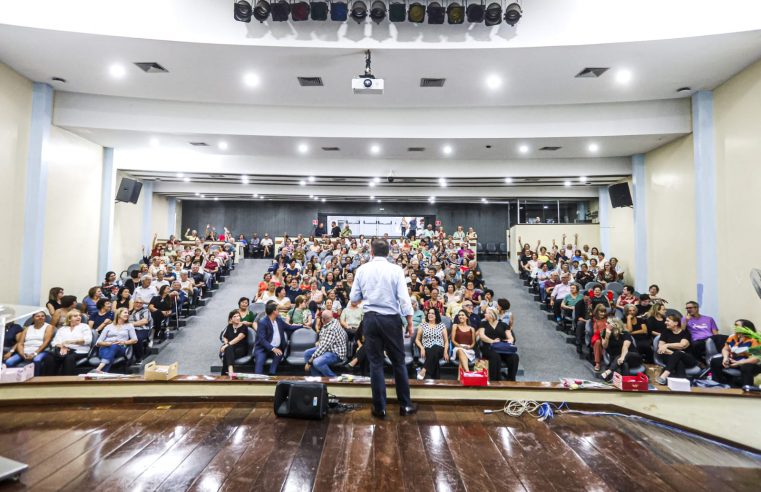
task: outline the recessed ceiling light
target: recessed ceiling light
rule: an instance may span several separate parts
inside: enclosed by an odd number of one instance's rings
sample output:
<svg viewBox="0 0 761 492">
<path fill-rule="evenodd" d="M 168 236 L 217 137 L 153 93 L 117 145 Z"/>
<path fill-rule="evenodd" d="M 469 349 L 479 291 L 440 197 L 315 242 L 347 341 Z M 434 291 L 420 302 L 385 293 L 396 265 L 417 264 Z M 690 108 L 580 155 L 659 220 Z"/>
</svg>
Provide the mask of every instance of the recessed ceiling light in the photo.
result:
<svg viewBox="0 0 761 492">
<path fill-rule="evenodd" d="M 321 200 L 323 203 L 327 201 L 325 200 L 327 199 L 323 198 Z"/>
<path fill-rule="evenodd" d="M 218 148 L 221 150 L 227 150 L 228 148 L 228 143 L 225 141 L 220 141 L 218 144 Z"/>
<path fill-rule="evenodd" d="M 298 151 L 303 154 L 304 153 L 306 153 L 309 149 L 308 145 L 303 143 L 298 145 Z"/>
<path fill-rule="evenodd" d="M 444 177 L 440 177 L 442 178 L 439 178 L 439 183 L 441 187 L 445 187 L 447 186 L 447 182 L 445 178 Z"/>
<path fill-rule="evenodd" d="M 112 64 L 109 68 L 109 72 L 112 77 L 117 78 L 121 78 L 125 76 L 126 74 L 126 69 L 123 65 L 119 64 Z"/>
<path fill-rule="evenodd" d="M 309 182 L 311 183 L 315 182 L 315 177 L 313 176 L 309 176 L 308 179 Z"/>
<path fill-rule="evenodd" d="M 524 144 L 522 145 L 520 145 L 518 149 L 520 153 L 525 154 L 529 152 L 529 146 Z"/>
<path fill-rule="evenodd" d="M 378 177 L 374 177 L 373 180 L 376 183 L 380 183 L 381 179 Z"/>
<path fill-rule="evenodd" d="M 189 183 L 191 180 L 191 178 L 187 177 L 185 177 L 184 180 L 184 182 Z"/>
<path fill-rule="evenodd" d="M 259 198 L 263 200 L 265 197 L 263 196 L 259 196 Z"/>
<path fill-rule="evenodd" d="M 378 154 L 380 151 L 380 146 L 378 145 L 372 145 L 370 148 L 370 152 L 373 154 Z"/>
<path fill-rule="evenodd" d="M 587 177 L 585 176 L 581 176 L 580 178 L 579 176 L 579 181 L 582 183 L 586 183 L 587 181 Z"/>
<path fill-rule="evenodd" d="M 447 145 L 442 148 L 444 155 L 450 155 L 453 151 L 452 147 L 448 145 Z"/>
<path fill-rule="evenodd" d="M 304 180 L 300 180 L 299 182 L 300 186 L 304 186 L 306 185 L 306 181 Z"/>
<path fill-rule="evenodd" d="M 370 195 L 369 199 L 372 200 L 374 199 L 374 195 Z"/>
<path fill-rule="evenodd" d="M 309 196 L 310 199 L 313 199 L 314 197 L 313 193 L 312 195 L 311 193 Z"/>
<path fill-rule="evenodd" d="M 544 209 L 548 209 L 548 206 L 546 205 L 543 206 Z"/>
<path fill-rule="evenodd" d="M 376 184 L 375 181 L 371 181 L 367 184 L 371 187 L 375 187 Z"/>
<path fill-rule="evenodd" d="M 588 145 L 588 148 L 589 152 L 597 152 L 599 149 L 599 145 L 596 143 L 592 143 Z"/>
<path fill-rule="evenodd" d="M 382 201 L 383 200 L 379 199 L 378 198 L 377 203 L 382 203 Z"/>
<path fill-rule="evenodd" d="M 220 198 L 216 197 L 215 196 L 214 201 L 218 201 L 219 199 Z"/>
<path fill-rule="evenodd" d="M 564 184 L 566 187 L 570 187 L 572 185 L 571 181 L 565 181 Z"/>
<path fill-rule="evenodd" d="M 632 73 L 630 70 L 624 69 L 620 69 L 616 74 L 615 78 L 618 83 L 623 84 L 627 84 L 631 81 L 632 77 Z"/>
<path fill-rule="evenodd" d="M 318 200 L 320 198 L 316 196 L 313 197 L 314 200 Z"/>
<path fill-rule="evenodd" d="M 486 78 L 486 83 L 487 87 L 491 89 L 495 89 L 499 88 L 502 84 L 502 80 L 499 76 L 495 75 L 491 75 Z"/>
<path fill-rule="evenodd" d="M 259 76 L 253 73 L 248 73 L 244 75 L 243 80 L 244 84 L 249 87 L 255 87 L 259 85 L 260 81 Z"/>
<path fill-rule="evenodd" d="M 252 196 L 254 197 L 252 198 L 256 198 L 258 197 L 258 193 L 254 193 Z"/>
<path fill-rule="evenodd" d="M 481 201 L 484 203 L 488 202 L 487 201 L 487 199 L 485 198 L 481 198 Z"/>
<path fill-rule="evenodd" d="M 203 194 L 200 195 L 201 198 L 205 198 L 205 195 Z"/>
<path fill-rule="evenodd" d="M 160 143 L 159 139 L 154 137 L 155 138 L 151 138 L 150 143 L 151 146 L 153 147 L 157 147 L 161 144 Z"/>
<path fill-rule="evenodd" d="M 242 178 L 241 179 L 243 184 L 248 184 L 249 182 L 249 178 L 246 176 L 242 176 Z"/>
<path fill-rule="evenodd" d="M 195 191 L 195 196 L 200 196 L 200 193 L 196 192 Z"/>
<path fill-rule="evenodd" d="M 514 180 L 510 177 L 506 177 L 505 179 L 505 183 L 507 184 L 511 184 L 513 181 Z"/>
<path fill-rule="evenodd" d="M 185 173 L 180 172 L 176 173 L 176 177 L 181 178 L 185 177 L 184 176 L 184 174 Z"/>
</svg>

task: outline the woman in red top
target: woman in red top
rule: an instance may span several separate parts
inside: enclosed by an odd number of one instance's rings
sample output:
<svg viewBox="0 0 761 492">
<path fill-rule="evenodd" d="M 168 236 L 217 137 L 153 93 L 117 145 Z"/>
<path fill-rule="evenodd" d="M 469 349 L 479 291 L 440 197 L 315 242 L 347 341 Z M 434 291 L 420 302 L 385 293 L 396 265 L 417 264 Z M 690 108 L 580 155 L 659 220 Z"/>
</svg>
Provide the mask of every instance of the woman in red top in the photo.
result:
<svg viewBox="0 0 761 492">
<path fill-rule="evenodd" d="M 634 288 L 629 285 L 625 285 L 622 293 L 617 300 L 616 307 L 623 310 L 625 306 L 631 304 L 635 306 L 638 300 L 634 293 Z"/>
<path fill-rule="evenodd" d="M 461 369 L 464 371 L 469 371 L 469 362 L 475 361 L 475 330 L 468 322 L 468 316 L 465 311 L 460 310 L 452 326 L 451 338 L 453 347 L 452 351 L 451 360 L 457 360 Z M 458 372 L 458 380 L 460 380 L 459 370 Z"/>
<path fill-rule="evenodd" d="M 219 264 L 215 260 L 215 254 L 210 254 L 204 266 L 205 271 L 212 275 L 216 278 L 219 268 Z"/>
<path fill-rule="evenodd" d="M 601 333 L 605 331 L 607 324 L 607 310 L 604 305 L 599 304 L 594 308 L 591 321 L 592 327 L 592 335 L 590 345 L 592 348 L 594 356 L 594 368 L 595 372 L 599 372 L 602 359 L 603 351 L 601 336 Z"/>
<path fill-rule="evenodd" d="M 435 309 L 442 315 L 444 312 L 444 306 L 442 300 L 439 299 L 439 293 L 438 289 L 430 289 L 430 298 L 424 302 L 424 310 L 427 311 L 430 309 Z"/>
</svg>

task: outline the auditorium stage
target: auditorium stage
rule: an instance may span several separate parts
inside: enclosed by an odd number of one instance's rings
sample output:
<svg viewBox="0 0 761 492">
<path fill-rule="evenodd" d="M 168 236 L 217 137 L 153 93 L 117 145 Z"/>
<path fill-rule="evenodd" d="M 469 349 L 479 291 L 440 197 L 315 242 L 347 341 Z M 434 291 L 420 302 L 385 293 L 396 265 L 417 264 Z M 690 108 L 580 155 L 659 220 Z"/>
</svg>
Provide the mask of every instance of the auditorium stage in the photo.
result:
<svg viewBox="0 0 761 492">
<path fill-rule="evenodd" d="M 0 407 L 0 454 L 30 464 L 20 483 L 0 483 L 0 490 L 204 490 L 426 491 L 441 490 L 507 491 L 512 490 L 676 490 L 693 492 L 715 490 L 757 490 L 761 476 L 761 455 L 749 453 L 676 431 L 621 417 L 559 416 L 546 424 L 526 415 L 515 419 L 502 413 L 485 415 L 482 406 L 445 403 L 422 403 L 416 417 L 400 417 L 393 405 L 386 420 L 372 418 L 368 404 L 350 413 L 329 415 L 323 422 L 275 418 L 271 402 L 106 403 Z"/>
</svg>

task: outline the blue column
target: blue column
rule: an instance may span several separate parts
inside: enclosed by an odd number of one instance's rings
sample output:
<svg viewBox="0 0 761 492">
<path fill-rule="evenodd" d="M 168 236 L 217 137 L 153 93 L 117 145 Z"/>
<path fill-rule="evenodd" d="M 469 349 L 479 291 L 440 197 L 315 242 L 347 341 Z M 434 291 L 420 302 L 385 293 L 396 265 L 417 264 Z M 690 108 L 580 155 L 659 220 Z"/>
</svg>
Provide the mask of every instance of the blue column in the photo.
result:
<svg viewBox="0 0 761 492">
<path fill-rule="evenodd" d="M 168 198 L 167 202 L 168 204 L 168 223 L 167 238 L 172 235 L 176 235 L 176 218 L 177 198 Z"/>
<path fill-rule="evenodd" d="M 610 240 L 609 236 L 610 232 L 609 217 L 610 203 L 610 199 L 607 187 L 603 186 L 598 188 L 598 217 L 600 233 L 600 242 L 599 249 L 609 258 L 611 254 L 609 246 L 610 246 Z"/>
<path fill-rule="evenodd" d="M 141 233 L 142 243 L 145 248 L 147 253 L 150 254 L 150 249 L 153 235 L 152 212 L 153 193 L 154 181 L 144 181 L 142 187 L 143 209 L 142 234 Z"/>
<path fill-rule="evenodd" d="M 25 196 L 23 213 L 24 217 L 23 253 L 20 258 L 19 303 L 26 305 L 40 305 L 43 295 L 41 282 L 42 276 L 45 215 L 47 192 L 47 164 L 43 156 L 44 150 L 48 143 L 52 118 L 53 98 L 53 88 L 46 84 L 34 83 L 32 95 L 31 123 L 29 135 L 28 154 L 26 169 Z M 52 241 L 58 238 L 48 238 Z"/>
<path fill-rule="evenodd" d="M 645 154 L 632 155 L 632 170 L 634 194 L 633 200 L 634 204 L 634 234 L 635 248 L 634 252 L 635 284 L 635 289 L 639 292 L 646 292 L 648 285 L 647 234 L 646 186 L 645 165 Z"/>
<path fill-rule="evenodd" d="M 114 152 L 113 148 L 105 148 L 103 150 L 102 182 L 101 199 L 98 263 L 98 270 L 99 278 L 103 278 L 108 271 L 112 268 L 111 263 L 111 257 L 113 229 L 115 190 L 115 179 L 116 175 L 113 162 Z"/>
<path fill-rule="evenodd" d="M 716 172 L 715 131 L 713 113 L 713 91 L 699 91 L 692 96 L 692 118 L 694 150 L 696 230 L 696 295 L 702 312 L 719 320 L 719 311 L 717 277 L 717 217 L 715 212 L 716 206 Z"/>
</svg>

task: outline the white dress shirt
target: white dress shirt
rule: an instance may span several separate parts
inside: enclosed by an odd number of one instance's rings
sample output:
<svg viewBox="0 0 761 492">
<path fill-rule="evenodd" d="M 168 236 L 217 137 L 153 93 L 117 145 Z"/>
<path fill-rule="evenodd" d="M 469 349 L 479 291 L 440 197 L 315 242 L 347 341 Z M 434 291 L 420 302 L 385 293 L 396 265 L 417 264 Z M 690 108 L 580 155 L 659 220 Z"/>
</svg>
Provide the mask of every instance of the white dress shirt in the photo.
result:
<svg viewBox="0 0 761 492">
<path fill-rule="evenodd" d="M 58 329 L 52 341 L 52 346 L 55 347 L 67 345 L 77 353 L 81 354 L 85 354 L 89 352 L 92 339 L 92 333 L 88 325 L 83 323 L 81 323 L 75 327 L 63 326 Z M 83 340 L 85 343 L 75 345 L 68 343 L 72 340 Z"/>
<path fill-rule="evenodd" d="M 350 299 L 356 302 L 363 301 L 363 312 L 374 312 L 379 314 L 408 316 L 413 314 L 411 302 L 402 268 L 395 264 L 389 262 L 386 258 L 374 257 L 371 261 L 361 266 L 356 270 L 355 278 L 350 295 Z"/>
</svg>

